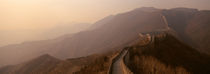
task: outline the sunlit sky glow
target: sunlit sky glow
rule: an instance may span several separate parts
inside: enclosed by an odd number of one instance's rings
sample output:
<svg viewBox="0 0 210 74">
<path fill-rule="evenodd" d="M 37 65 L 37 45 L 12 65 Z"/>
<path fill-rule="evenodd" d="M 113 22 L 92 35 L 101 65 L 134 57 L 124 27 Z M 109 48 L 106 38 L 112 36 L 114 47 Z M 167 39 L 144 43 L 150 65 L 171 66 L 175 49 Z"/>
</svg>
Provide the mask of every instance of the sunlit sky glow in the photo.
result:
<svg viewBox="0 0 210 74">
<path fill-rule="evenodd" d="M 76 23 L 85 22 L 92 23 L 108 15 L 112 14 L 116 14 L 116 13 L 128 11 L 132 9 L 144 6 L 148 7 L 167 8 L 182 7 L 186 7 L 204 9 L 210 9 L 210 0 L 0 0 L 0 30 L 4 30 L 25 29 L 34 29 L 49 28 L 53 26 L 57 25 L 61 23 L 67 23 L 71 24 L 72 23 Z"/>
</svg>

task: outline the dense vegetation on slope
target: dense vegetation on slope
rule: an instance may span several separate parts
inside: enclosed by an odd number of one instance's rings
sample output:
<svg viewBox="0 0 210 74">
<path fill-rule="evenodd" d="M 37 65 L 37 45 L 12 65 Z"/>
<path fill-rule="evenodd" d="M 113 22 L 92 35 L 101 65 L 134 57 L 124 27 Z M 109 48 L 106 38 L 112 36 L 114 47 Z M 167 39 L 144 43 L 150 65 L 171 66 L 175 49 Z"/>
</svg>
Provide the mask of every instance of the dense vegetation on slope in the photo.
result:
<svg viewBox="0 0 210 74">
<path fill-rule="evenodd" d="M 88 74 L 86 73 L 91 74 L 107 74 L 108 73 L 111 66 L 112 60 L 113 60 L 116 55 L 117 57 L 117 53 L 119 53 L 119 51 L 115 52 L 108 53 L 105 55 L 103 55 L 96 59 L 91 63 L 87 65 L 84 66 L 86 67 L 84 67 L 79 71 L 74 73 L 77 74 Z"/>
<path fill-rule="evenodd" d="M 189 73 L 202 74 L 206 74 L 210 73 L 210 56 L 208 55 L 199 53 L 199 52 L 185 44 L 181 42 L 171 35 L 167 34 L 166 35 L 165 37 L 160 37 L 156 36 L 155 39 L 154 43 L 144 46 L 134 46 L 130 48 L 129 53 L 129 68 L 134 72 L 139 74 L 140 73 L 146 74 L 151 73 L 156 73 L 160 74 L 164 73 L 169 74 L 174 74 L 178 73 L 185 74 Z"/>
</svg>

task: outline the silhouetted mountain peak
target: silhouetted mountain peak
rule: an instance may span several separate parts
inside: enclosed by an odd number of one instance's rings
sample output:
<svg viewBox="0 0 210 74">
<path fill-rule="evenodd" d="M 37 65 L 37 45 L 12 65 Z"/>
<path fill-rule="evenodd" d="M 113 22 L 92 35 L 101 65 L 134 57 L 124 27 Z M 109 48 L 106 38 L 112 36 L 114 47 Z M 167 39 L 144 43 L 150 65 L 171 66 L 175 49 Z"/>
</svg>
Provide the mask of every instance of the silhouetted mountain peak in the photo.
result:
<svg viewBox="0 0 210 74">
<path fill-rule="evenodd" d="M 198 9 L 190 8 L 178 7 L 180 8 L 174 8 L 169 10 L 180 11 L 188 11 L 193 12 L 198 11 Z"/>
<path fill-rule="evenodd" d="M 102 26 L 111 20 L 116 16 L 114 15 L 110 15 L 108 16 L 107 16 L 100 20 L 94 23 L 91 28 L 94 29 L 98 28 Z"/>
<path fill-rule="evenodd" d="M 138 11 L 151 12 L 153 12 L 159 10 L 161 10 L 153 7 L 140 7 L 142 8 L 138 8 L 134 10 Z"/>
<path fill-rule="evenodd" d="M 42 55 L 38 58 L 52 58 L 52 56 L 48 54 L 43 54 L 45 55 Z"/>
<path fill-rule="evenodd" d="M 51 62 L 57 62 L 62 61 L 48 54 L 43 54 L 45 55 L 42 55 L 30 61 L 25 63 L 26 64 L 32 64 L 30 65 L 39 64 L 46 63 L 44 64 Z"/>
</svg>

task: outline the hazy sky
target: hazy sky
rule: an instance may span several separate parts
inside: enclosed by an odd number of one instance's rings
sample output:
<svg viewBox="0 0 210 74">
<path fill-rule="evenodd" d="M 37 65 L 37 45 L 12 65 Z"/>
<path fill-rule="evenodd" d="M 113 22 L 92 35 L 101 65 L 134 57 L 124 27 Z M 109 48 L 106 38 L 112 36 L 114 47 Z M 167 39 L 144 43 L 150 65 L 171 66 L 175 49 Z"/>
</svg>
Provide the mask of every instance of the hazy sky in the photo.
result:
<svg viewBox="0 0 210 74">
<path fill-rule="evenodd" d="M 51 29 L 54 28 L 59 25 L 66 24 L 72 25 L 74 23 L 93 23 L 98 20 L 106 16 L 123 12 L 129 11 L 136 8 L 143 7 L 169 8 L 182 7 L 196 8 L 203 9 L 210 9 L 210 0 L 0 0 L 0 46 L 9 44 L 18 43 L 31 40 L 35 40 L 43 37 L 45 36 L 39 34 L 43 32 L 47 29 Z M 72 31 L 71 29 L 68 31 Z"/>
<path fill-rule="evenodd" d="M 49 28 L 55 25 L 57 25 L 61 23 L 72 23 L 87 22 L 92 23 L 108 15 L 127 11 L 136 8 L 144 6 L 148 6 L 151 7 L 151 6 L 159 8 L 167 8 L 182 7 L 186 7 L 204 9 L 210 9 L 210 0 L 0 0 L 0 30 L 4 30 L 25 29 L 34 29 Z"/>
</svg>

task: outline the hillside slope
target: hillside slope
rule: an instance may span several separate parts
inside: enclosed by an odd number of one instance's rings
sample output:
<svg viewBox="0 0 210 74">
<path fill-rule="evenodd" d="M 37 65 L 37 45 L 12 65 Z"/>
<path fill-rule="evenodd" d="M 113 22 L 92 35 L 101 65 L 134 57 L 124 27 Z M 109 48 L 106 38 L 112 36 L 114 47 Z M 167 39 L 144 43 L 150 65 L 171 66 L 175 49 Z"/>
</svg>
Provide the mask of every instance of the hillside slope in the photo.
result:
<svg viewBox="0 0 210 74">
<path fill-rule="evenodd" d="M 99 67 L 101 68 L 95 67 L 94 68 L 96 69 L 93 69 L 92 73 L 94 73 L 94 71 L 104 71 L 104 73 L 106 73 L 111 62 L 109 61 L 112 59 L 110 59 L 114 53 L 111 52 L 107 54 L 94 55 L 90 55 L 86 57 L 75 58 L 73 59 L 61 60 L 54 58 L 54 57 L 47 54 L 40 56 L 27 62 L 16 65 L 5 66 L 5 67 L 0 68 L 0 74 L 71 74 L 73 73 L 84 69 L 91 65 L 92 66 L 98 66 L 104 65 L 104 67 Z"/>
<path fill-rule="evenodd" d="M 176 31 L 177 33 L 181 38 L 184 41 L 193 47 L 198 49 L 200 51 L 209 53 L 210 51 L 210 47 L 209 39 L 210 41 L 210 36 L 208 32 L 209 32 L 210 24 L 210 11 L 208 10 L 202 10 L 200 11 L 196 9 L 182 8 L 173 8 L 175 9 L 163 10 L 163 15 L 167 17 L 166 18 L 169 24 L 169 27 Z"/>
<path fill-rule="evenodd" d="M 11 66 L 0 68 L 0 73 L 3 74 L 45 74 L 47 73 L 57 65 L 55 64 L 58 64 L 61 60 L 55 58 L 49 55 L 43 55 L 41 56 L 36 58 L 30 61 L 20 64 L 13 66 Z"/>
<path fill-rule="evenodd" d="M 195 49 L 194 49 L 182 42 L 178 40 L 173 36 L 169 34 L 166 34 L 164 37 L 164 33 L 161 37 L 161 35 L 155 35 L 155 42 L 145 46 L 140 46 L 138 45 L 130 47 L 129 54 L 129 60 L 128 65 L 131 70 L 135 73 L 140 74 L 138 73 L 144 74 L 153 73 L 162 74 L 166 73 L 167 74 L 186 74 L 190 73 L 197 74 L 206 74 L 210 73 L 210 68 L 209 70 L 210 63 L 209 65 L 210 60 L 210 56 L 205 54 L 202 54 Z"/>
<path fill-rule="evenodd" d="M 197 12 L 194 16 L 189 22 L 186 29 L 186 34 L 194 41 L 192 42 L 196 44 L 198 49 L 200 49 L 200 51 L 210 53 L 210 32 L 209 34 L 210 30 L 210 11 L 199 11 L 201 12 Z"/>
</svg>

